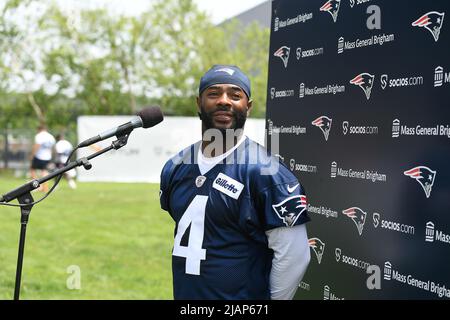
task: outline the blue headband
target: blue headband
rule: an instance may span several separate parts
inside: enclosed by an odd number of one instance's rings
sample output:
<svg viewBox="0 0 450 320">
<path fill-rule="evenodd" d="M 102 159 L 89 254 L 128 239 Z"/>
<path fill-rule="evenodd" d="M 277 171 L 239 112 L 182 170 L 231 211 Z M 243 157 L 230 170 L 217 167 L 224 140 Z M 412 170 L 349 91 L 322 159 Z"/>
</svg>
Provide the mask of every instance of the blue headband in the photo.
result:
<svg viewBox="0 0 450 320">
<path fill-rule="evenodd" d="M 199 91 L 199 96 L 207 88 L 213 85 L 218 84 L 233 84 L 239 86 L 245 93 L 250 100 L 251 94 L 251 87 L 249 78 L 236 66 L 232 65 L 215 65 L 208 70 L 200 80 Z"/>
</svg>

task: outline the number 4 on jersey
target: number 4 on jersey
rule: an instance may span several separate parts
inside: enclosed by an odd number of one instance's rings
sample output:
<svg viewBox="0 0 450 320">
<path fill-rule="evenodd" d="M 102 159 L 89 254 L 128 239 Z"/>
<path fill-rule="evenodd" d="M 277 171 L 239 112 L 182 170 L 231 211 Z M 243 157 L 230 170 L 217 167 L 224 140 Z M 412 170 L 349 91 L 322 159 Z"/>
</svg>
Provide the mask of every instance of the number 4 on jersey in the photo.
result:
<svg viewBox="0 0 450 320">
<path fill-rule="evenodd" d="M 186 267 L 185 271 L 187 274 L 200 275 L 200 261 L 206 259 L 206 249 L 202 249 L 202 245 L 204 236 L 204 227 L 205 213 L 208 196 L 197 195 L 191 202 L 178 223 L 177 231 L 174 242 L 173 255 L 186 258 Z M 181 241 L 189 226 L 191 226 L 189 235 L 188 246 L 182 246 Z"/>
</svg>

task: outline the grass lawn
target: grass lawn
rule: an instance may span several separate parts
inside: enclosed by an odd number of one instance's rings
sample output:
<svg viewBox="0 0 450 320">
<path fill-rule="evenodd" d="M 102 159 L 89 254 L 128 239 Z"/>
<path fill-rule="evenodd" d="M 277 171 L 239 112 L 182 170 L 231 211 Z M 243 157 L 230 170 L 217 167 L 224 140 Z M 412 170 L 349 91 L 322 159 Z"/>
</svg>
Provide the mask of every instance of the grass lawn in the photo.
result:
<svg viewBox="0 0 450 320">
<path fill-rule="evenodd" d="M 172 299 L 171 251 L 173 240 L 173 222 L 168 214 L 160 209 L 158 196 L 159 184 L 83 183 L 78 183 L 77 190 L 71 190 L 63 179 L 57 189 L 44 201 L 34 206 L 27 229 L 21 291 L 20 299 Z M 15 275 L 20 227 L 20 209 L 0 206 L 0 299 L 12 299 L 14 290 Z M 0 174 L 0 193 L 3 194 L 27 181 Z M 67 280 L 74 279 L 73 269 L 69 266 L 78 266 L 81 274 L 80 281 L 81 289 L 68 289 Z M 42 193 L 34 191 L 33 196 L 36 200 L 41 197 Z"/>
</svg>

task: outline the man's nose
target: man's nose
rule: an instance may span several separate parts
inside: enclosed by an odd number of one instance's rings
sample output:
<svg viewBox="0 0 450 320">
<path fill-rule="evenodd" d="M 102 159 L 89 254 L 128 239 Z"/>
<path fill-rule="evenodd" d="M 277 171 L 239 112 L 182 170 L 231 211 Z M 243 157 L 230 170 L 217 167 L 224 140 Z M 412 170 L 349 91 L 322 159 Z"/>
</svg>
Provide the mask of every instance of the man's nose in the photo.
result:
<svg viewBox="0 0 450 320">
<path fill-rule="evenodd" d="M 225 92 L 219 96 L 217 103 L 219 105 L 231 106 L 231 100 L 227 93 Z"/>
</svg>

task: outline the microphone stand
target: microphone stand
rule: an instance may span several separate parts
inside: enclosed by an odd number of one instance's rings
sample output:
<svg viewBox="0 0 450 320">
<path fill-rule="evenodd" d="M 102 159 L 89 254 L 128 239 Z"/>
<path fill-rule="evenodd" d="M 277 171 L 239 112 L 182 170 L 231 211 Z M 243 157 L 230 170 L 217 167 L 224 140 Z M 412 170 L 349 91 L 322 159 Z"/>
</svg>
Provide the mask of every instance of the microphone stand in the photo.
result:
<svg viewBox="0 0 450 320">
<path fill-rule="evenodd" d="M 21 225 L 16 273 L 14 296 L 14 300 L 19 300 L 24 251 L 26 232 L 27 225 L 33 204 L 33 198 L 30 192 L 35 189 L 36 189 L 43 183 L 65 173 L 66 172 L 78 166 L 82 166 L 87 170 L 91 170 L 92 164 L 88 161 L 94 158 L 113 149 L 117 150 L 127 144 L 128 138 L 132 130 L 132 129 L 117 136 L 116 136 L 118 140 L 112 142 L 110 146 L 88 156 L 69 163 L 63 167 L 53 172 L 42 178 L 33 180 L 15 189 L 1 197 L 1 202 L 9 202 L 17 198 L 19 203 L 23 206 L 20 207 L 21 213 Z"/>
</svg>

